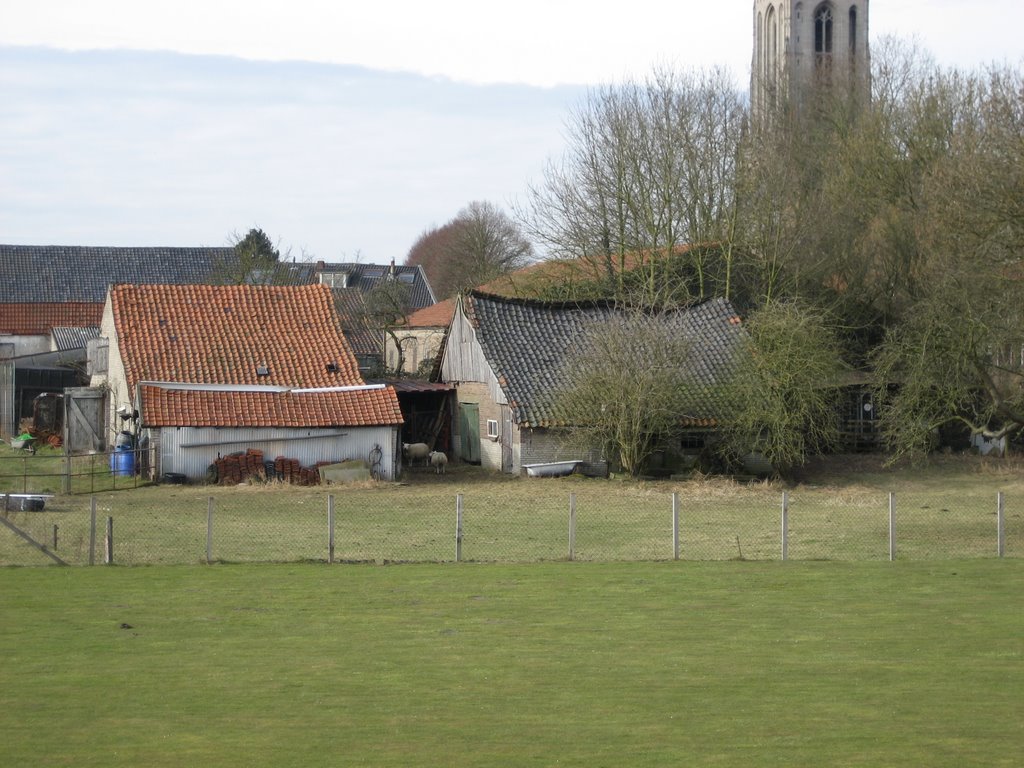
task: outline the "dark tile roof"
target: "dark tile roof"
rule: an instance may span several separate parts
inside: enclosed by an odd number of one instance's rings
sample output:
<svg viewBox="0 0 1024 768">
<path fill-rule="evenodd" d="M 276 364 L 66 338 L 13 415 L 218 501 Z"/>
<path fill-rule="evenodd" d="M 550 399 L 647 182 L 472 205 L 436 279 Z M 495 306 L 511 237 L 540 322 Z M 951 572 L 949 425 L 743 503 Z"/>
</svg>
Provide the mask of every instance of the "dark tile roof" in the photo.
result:
<svg viewBox="0 0 1024 768">
<path fill-rule="evenodd" d="M 476 332 L 485 356 L 512 407 L 515 420 L 523 426 L 542 427 L 555 425 L 554 402 L 564 383 L 562 368 L 568 351 L 585 339 L 588 325 L 620 315 L 621 311 L 608 304 L 564 304 L 505 298 L 474 292 L 463 298 L 463 307 Z M 671 330 L 693 340 L 693 355 L 685 364 L 692 374 L 695 386 L 705 387 L 721 380 L 731 365 L 739 343 L 745 333 L 733 307 L 725 299 L 715 299 L 693 307 L 664 315 L 664 320 Z M 692 415 L 695 422 L 712 420 L 719 414 L 716 404 L 708 401 L 703 411 Z"/>
<path fill-rule="evenodd" d="M 199 284 L 212 282 L 220 264 L 235 257 L 233 248 L 159 248 L 0 245 L 0 303 L 103 303 L 109 286 L 115 284 Z"/>
<path fill-rule="evenodd" d="M 114 324 L 130 392 L 139 381 L 159 381 L 216 384 L 271 385 L 311 388 L 360 385 L 364 384 L 350 346 L 343 337 L 329 289 L 321 285 L 293 286 L 121 285 L 110 290 Z M 266 366 L 266 375 L 258 375 L 259 366 Z"/>
<path fill-rule="evenodd" d="M 395 390 L 390 386 L 364 387 L 343 391 L 219 391 L 142 386 L 141 390 L 143 406 L 142 416 L 145 426 L 242 427 L 349 427 L 403 424 L 403 419 Z"/>
<path fill-rule="evenodd" d="M 358 289 L 365 294 L 385 280 L 394 279 L 408 287 L 410 308 L 416 310 L 437 303 L 425 274 L 420 266 L 394 265 L 380 265 L 356 263 L 328 263 L 318 262 L 315 269 L 319 273 L 343 273 L 349 276 L 345 287 Z"/>
<path fill-rule="evenodd" d="M 340 320 L 341 327 L 355 354 L 361 357 L 370 356 L 381 357 L 383 353 L 383 333 L 367 327 L 365 293 L 356 288 L 335 288 L 331 291 Z"/>
</svg>

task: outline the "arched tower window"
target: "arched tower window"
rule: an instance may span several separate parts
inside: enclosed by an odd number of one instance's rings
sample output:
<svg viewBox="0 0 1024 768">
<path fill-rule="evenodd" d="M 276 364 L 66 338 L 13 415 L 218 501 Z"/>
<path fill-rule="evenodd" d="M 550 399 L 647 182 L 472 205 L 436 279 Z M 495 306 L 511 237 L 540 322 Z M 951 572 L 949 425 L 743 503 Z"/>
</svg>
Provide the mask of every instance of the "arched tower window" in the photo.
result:
<svg viewBox="0 0 1024 768">
<path fill-rule="evenodd" d="M 849 11 L 849 69 L 852 74 L 856 74 L 857 70 L 857 10 L 856 6 L 852 6 Z"/>
<path fill-rule="evenodd" d="M 833 48 L 833 14 L 831 6 L 827 4 L 821 4 L 814 13 L 814 36 L 815 68 L 820 82 L 829 82 L 831 78 L 831 72 Z"/>
<path fill-rule="evenodd" d="M 833 48 L 833 16 L 831 8 L 827 5 L 823 5 L 816 10 L 814 19 L 815 27 L 815 53 L 819 55 L 831 55 Z"/>
</svg>

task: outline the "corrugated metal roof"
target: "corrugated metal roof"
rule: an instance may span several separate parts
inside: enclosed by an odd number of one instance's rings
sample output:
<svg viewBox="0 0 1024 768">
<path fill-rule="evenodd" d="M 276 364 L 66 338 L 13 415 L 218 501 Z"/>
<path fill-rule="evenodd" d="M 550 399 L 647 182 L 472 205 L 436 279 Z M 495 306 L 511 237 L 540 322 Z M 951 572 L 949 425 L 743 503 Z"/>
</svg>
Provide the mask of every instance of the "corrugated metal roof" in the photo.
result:
<svg viewBox="0 0 1024 768">
<path fill-rule="evenodd" d="M 451 384 L 427 382 L 426 381 L 407 379 L 400 379 L 392 381 L 386 383 L 400 393 L 431 393 L 452 391 L 456 388 Z"/>
<path fill-rule="evenodd" d="M 51 332 L 54 343 L 58 351 L 64 351 L 85 348 L 89 340 L 99 338 L 100 329 L 98 325 L 85 327 L 54 327 Z"/>
</svg>

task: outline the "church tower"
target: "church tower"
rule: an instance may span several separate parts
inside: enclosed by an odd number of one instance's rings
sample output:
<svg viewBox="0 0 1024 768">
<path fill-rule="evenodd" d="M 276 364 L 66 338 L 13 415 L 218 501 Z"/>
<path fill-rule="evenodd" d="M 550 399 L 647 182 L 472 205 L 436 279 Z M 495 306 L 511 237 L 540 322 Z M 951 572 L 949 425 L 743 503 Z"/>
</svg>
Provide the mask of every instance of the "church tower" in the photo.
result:
<svg viewBox="0 0 1024 768">
<path fill-rule="evenodd" d="M 870 64 L 868 38 L 869 0 L 754 0 L 754 35 L 751 88 L 751 108 L 755 119 L 772 114 L 776 107 L 785 102 L 799 111 L 813 104 L 815 97 L 831 95 L 848 97 L 854 104 L 867 104 L 870 97 Z"/>
</svg>

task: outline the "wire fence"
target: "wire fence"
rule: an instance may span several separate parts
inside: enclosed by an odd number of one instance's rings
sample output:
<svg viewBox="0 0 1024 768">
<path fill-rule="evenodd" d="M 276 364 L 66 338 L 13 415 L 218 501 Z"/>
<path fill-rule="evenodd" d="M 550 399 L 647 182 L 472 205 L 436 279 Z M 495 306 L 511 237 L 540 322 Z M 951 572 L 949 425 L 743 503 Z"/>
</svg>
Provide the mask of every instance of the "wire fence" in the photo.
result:
<svg viewBox="0 0 1024 768">
<path fill-rule="evenodd" d="M 721 498 L 693 498 L 685 492 L 634 492 L 623 497 L 589 485 L 567 494 L 554 484 L 530 493 L 527 502 L 514 503 L 500 488 L 447 495 L 384 491 L 367 494 L 321 489 L 271 494 L 182 492 L 178 500 L 167 487 L 91 496 L 0 494 L 0 565 L 185 564 L 225 562 L 287 562 L 314 561 L 338 563 L 713 560 L 920 560 L 1024 556 L 1024 528 L 1019 507 L 1000 492 L 950 495 L 865 493 L 846 496 L 835 492 L 751 490 Z"/>
<path fill-rule="evenodd" d="M 37 493 L 90 494 L 110 490 L 136 488 L 148 484 L 137 471 L 147 452 L 141 449 L 124 447 L 113 451 L 74 455 L 49 451 L 37 453 L 24 450 L 14 455 L 0 455 L 0 493 Z"/>
</svg>

